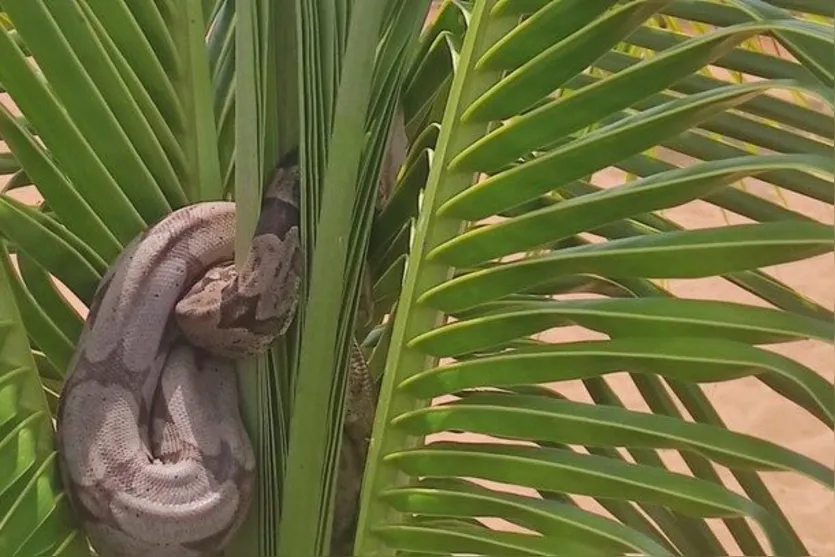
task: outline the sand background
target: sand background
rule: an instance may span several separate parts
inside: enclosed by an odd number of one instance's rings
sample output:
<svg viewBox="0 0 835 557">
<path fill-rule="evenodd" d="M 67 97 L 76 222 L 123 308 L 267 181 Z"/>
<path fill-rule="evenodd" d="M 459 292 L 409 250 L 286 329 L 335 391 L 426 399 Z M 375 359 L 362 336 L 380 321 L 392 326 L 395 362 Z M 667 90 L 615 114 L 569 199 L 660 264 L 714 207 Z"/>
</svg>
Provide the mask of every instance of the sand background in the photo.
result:
<svg viewBox="0 0 835 557">
<path fill-rule="evenodd" d="M 703 387 L 730 429 L 766 439 L 806 455 L 831 467 L 835 459 L 835 439 L 833 432 L 753 379 L 743 379 Z M 795 474 L 764 473 L 769 488 L 814 556 L 835 556 L 835 500 L 830 492 Z M 770 268 L 766 271 L 830 310 L 835 304 L 835 257 L 829 254 L 804 261 Z M 721 279 L 667 281 L 663 283 L 680 297 L 721 300 L 760 305 L 764 302 Z M 831 381 L 835 378 L 835 354 L 830 346 L 820 342 L 808 341 L 780 345 L 770 348 L 810 367 Z M 689 228 L 703 228 L 745 222 L 743 218 L 703 202 L 693 202 L 668 211 L 664 215 Z M 833 224 L 833 207 L 786 191 L 778 193 L 774 187 L 750 178 L 745 183 L 749 190 L 772 200 L 785 203 L 788 207 L 825 223 Z M 625 374 L 616 374 L 610 378 L 625 403 L 634 410 L 649 411 L 641 397 Z M 546 332 L 541 338 L 556 341 L 567 341 L 596 337 L 578 326 Z M 597 173 L 593 180 L 597 185 L 612 186 L 623 183 L 625 175 L 613 167 Z M 591 401 L 579 381 L 552 386 L 573 400 Z M 11 195 L 26 202 L 35 203 L 40 197 L 32 186 L 12 191 Z M 683 462 L 674 451 L 665 451 L 662 457 L 676 469 L 683 470 Z M 671 162 L 686 164 L 693 161 L 677 153 L 667 152 L 662 155 Z M 719 521 L 711 521 L 722 540 L 732 539 Z M 0 101 L 17 113 L 7 95 L 0 95 Z M 477 441 L 478 437 L 446 435 L 443 437 Z M 728 485 L 733 489 L 741 490 L 731 478 Z M 0 177 L 1 191 L 8 177 Z M 584 502 L 599 510 L 598 506 L 585 498 Z M 720 468 L 724 480 L 731 476 Z M 8 150 L 0 140 L 0 152 Z M 735 548 L 734 542 L 729 541 L 727 548 Z M 731 549 L 731 554 L 739 554 L 738 550 Z"/>
</svg>

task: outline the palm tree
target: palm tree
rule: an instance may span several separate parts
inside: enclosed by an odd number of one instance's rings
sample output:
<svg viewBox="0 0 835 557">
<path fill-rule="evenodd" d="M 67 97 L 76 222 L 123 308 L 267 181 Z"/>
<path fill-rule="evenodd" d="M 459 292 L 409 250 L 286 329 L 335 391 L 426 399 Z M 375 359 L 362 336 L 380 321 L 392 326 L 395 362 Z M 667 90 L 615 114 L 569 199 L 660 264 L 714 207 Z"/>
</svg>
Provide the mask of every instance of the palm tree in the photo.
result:
<svg viewBox="0 0 835 557">
<path fill-rule="evenodd" d="M 70 307 L 73 296 L 86 305 L 107 266 L 137 233 L 178 206 L 233 195 L 238 207 L 238 247 L 245 247 L 254 227 L 261 185 L 278 160 L 297 144 L 302 159 L 306 300 L 296 325 L 266 358 L 239 364 L 244 418 L 256 449 L 259 475 L 256 503 L 229 553 L 249 555 L 327 554 L 349 339 L 358 334 L 381 392 L 364 477 L 354 550 L 357 555 L 421 554 L 660 555 L 806 555 L 815 550 L 773 495 L 763 472 L 789 473 L 831 499 L 833 470 L 797 450 L 727 426 L 708 394 L 743 378 L 777 398 L 814 428 L 833 428 L 833 382 L 781 349 L 793 341 L 832 343 L 834 313 L 776 278 L 767 268 L 832 253 L 833 166 L 833 14 L 830 0 L 486 0 L 441 2 L 423 31 L 429 0 L 262 0 L 254 1 L 0 0 L 0 84 L 22 115 L 0 103 L 0 135 L 11 151 L 0 155 L 0 171 L 11 176 L 0 199 L 0 340 L 0 552 L 4 555 L 74 555 L 88 552 L 56 470 L 52 415 L 83 319 Z M 408 147 L 394 187 L 378 209 L 376 189 L 392 120 L 400 106 Z M 669 279 L 707 279 L 746 292 L 748 304 L 676 295 Z M 735 222 L 694 229 L 673 219 L 676 208 L 697 200 Z M 785 198 L 828 205 L 822 220 L 795 210 Z M 16 189 L 33 184 L 45 201 L 36 207 L 16 200 Z M 620 183 L 600 185 L 601 171 L 619 174 Z M 363 282 L 371 284 L 371 306 L 360 302 Z M 579 340 L 559 334 L 571 326 L 588 334 Z"/>
</svg>

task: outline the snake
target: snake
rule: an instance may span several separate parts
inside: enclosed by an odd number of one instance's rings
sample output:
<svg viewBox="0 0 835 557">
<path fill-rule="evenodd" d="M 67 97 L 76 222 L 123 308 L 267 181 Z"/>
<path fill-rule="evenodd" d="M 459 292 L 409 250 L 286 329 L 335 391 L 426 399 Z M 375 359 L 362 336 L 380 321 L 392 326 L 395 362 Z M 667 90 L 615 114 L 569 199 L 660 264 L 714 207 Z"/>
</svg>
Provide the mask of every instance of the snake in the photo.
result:
<svg viewBox="0 0 835 557">
<path fill-rule="evenodd" d="M 248 253 L 239 267 L 235 263 L 235 202 L 205 201 L 178 208 L 139 234 L 117 257 L 103 276 L 95 292 L 61 392 L 56 419 L 56 439 L 61 478 L 72 508 L 95 551 L 103 556 L 195 557 L 221 554 L 244 521 L 253 498 L 256 478 L 255 455 L 240 414 L 235 362 L 264 353 L 292 324 L 299 300 L 303 269 L 300 227 L 298 163 L 280 163 L 264 192 L 260 214 Z M 370 431 L 369 410 L 351 413 L 352 400 L 372 404 L 367 369 L 355 342 L 348 376 L 347 433 L 340 458 L 336 520 L 356 503 L 364 460 L 363 443 Z"/>
</svg>

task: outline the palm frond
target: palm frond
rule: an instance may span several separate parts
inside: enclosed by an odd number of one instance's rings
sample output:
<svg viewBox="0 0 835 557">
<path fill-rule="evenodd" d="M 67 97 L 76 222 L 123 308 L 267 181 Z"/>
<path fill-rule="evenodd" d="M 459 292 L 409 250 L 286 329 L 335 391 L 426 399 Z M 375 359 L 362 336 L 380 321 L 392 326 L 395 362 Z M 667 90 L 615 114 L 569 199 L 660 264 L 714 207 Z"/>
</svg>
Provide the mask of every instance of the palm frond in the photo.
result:
<svg viewBox="0 0 835 557">
<path fill-rule="evenodd" d="M 803 555 L 809 552 L 757 473 L 776 470 L 796 473 L 831 491 L 832 470 L 814 459 L 746 433 L 732 431 L 720 420 L 701 385 L 752 376 L 827 428 L 833 427 L 833 383 L 800 363 L 766 348 L 806 338 L 831 343 L 835 334 L 830 313 L 769 276 L 763 269 L 832 252 L 832 227 L 739 186 L 752 176 L 778 190 L 831 203 L 831 111 L 796 103 L 795 98 L 811 99 L 828 84 L 825 53 L 833 53 L 831 25 L 813 24 L 760 2 L 738 1 L 730 8 L 711 2 L 563 2 L 476 2 L 465 20 L 467 27 L 437 140 L 412 154 L 405 170 L 429 172 L 390 336 L 389 354 L 364 489 L 356 552 L 572 553 L 727 554 L 737 550 L 722 544 L 710 519 L 720 518 L 743 554 Z M 659 279 L 723 277 L 776 307 L 769 308 L 676 297 Z M 393 199 L 403 199 L 377 222 L 381 243 L 372 256 L 382 268 L 396 269 L 398 251 L 389 249 L 409 221 L 414 189 L 404 177 Z M 698 199 L 744 216 L 749 222 L 697 230 L 686 229 L 661 213 Z M 624 370 L 651 414 L 627 408 L 610 376 Z M 797 62 L 749 50 L 747 41 L 768 34 L 791 50 Z M 593 341 L 544 341 L 539 334 L 577 325 L 595 335 Z M 691 36 L 653 22 L 673 15 L 684 25 L 708 22 L 715 27 Z M 693 74 L 707 66 L 753 74 L 765 79 L 737 81 Z M 591 176 L 612 167 L 634 176 L 624 184 L 600 188 Z M 579 380 L 594 404 L 555 398 L 571 380 Z M 660 456 L 669 449 L 681 453 L 686 469 L 674 469 Z M 728 469 L 743 488 L 739 494 L 718 475 L 717 467 Z M 437 52 L 439 30 L 425 34 L 425 53 Z M 484 526 L 492 517 L 511 523 L 514 533 Z M 459 441 L 451 432 L 489 436 L 481 443 Z M 606 511 L 598 516 L 577 498 L 590 496 Z M 431 85 L 410 105 L 431 105 Z M 768 540 L 764 546 L 746 519 L 752 519 Z M 428 441 L 439 433 L 454 441 Z"/>
</svg>

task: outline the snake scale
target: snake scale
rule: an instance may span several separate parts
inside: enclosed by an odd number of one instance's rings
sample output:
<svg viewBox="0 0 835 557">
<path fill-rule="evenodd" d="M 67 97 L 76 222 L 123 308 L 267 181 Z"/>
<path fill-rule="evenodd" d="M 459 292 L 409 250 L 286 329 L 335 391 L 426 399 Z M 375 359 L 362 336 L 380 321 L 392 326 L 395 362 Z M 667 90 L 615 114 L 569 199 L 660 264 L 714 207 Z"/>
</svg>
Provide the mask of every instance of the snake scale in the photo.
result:
<svg viewBox="0 0 835 557">
<path fill-rule="evenodd" d="M 100 556 L 177 557 L 219 555 L 244 519 L 252 501 L 255 482 L 255 456 L 239 412 L 235 360 L 263 353 L 292 322 L 298 301 L 303 265 L 299 229 L 299 166 L 281 164 L 267 187 L 251 248 L 240 271 L 234 265 L 235 204 L 223 201 L 197 203 L 174 211 L 130 243 L 106 272 L 95 294 L 60 399 L 57 418 L 57 441 L 62 479 L 77 517 Z M 353 519 L 376 396 L 362 356 L 355 343 L 348 378 L 345 430 L 338 480 L 334 551 L 349 551 Z"/>
</svg>

